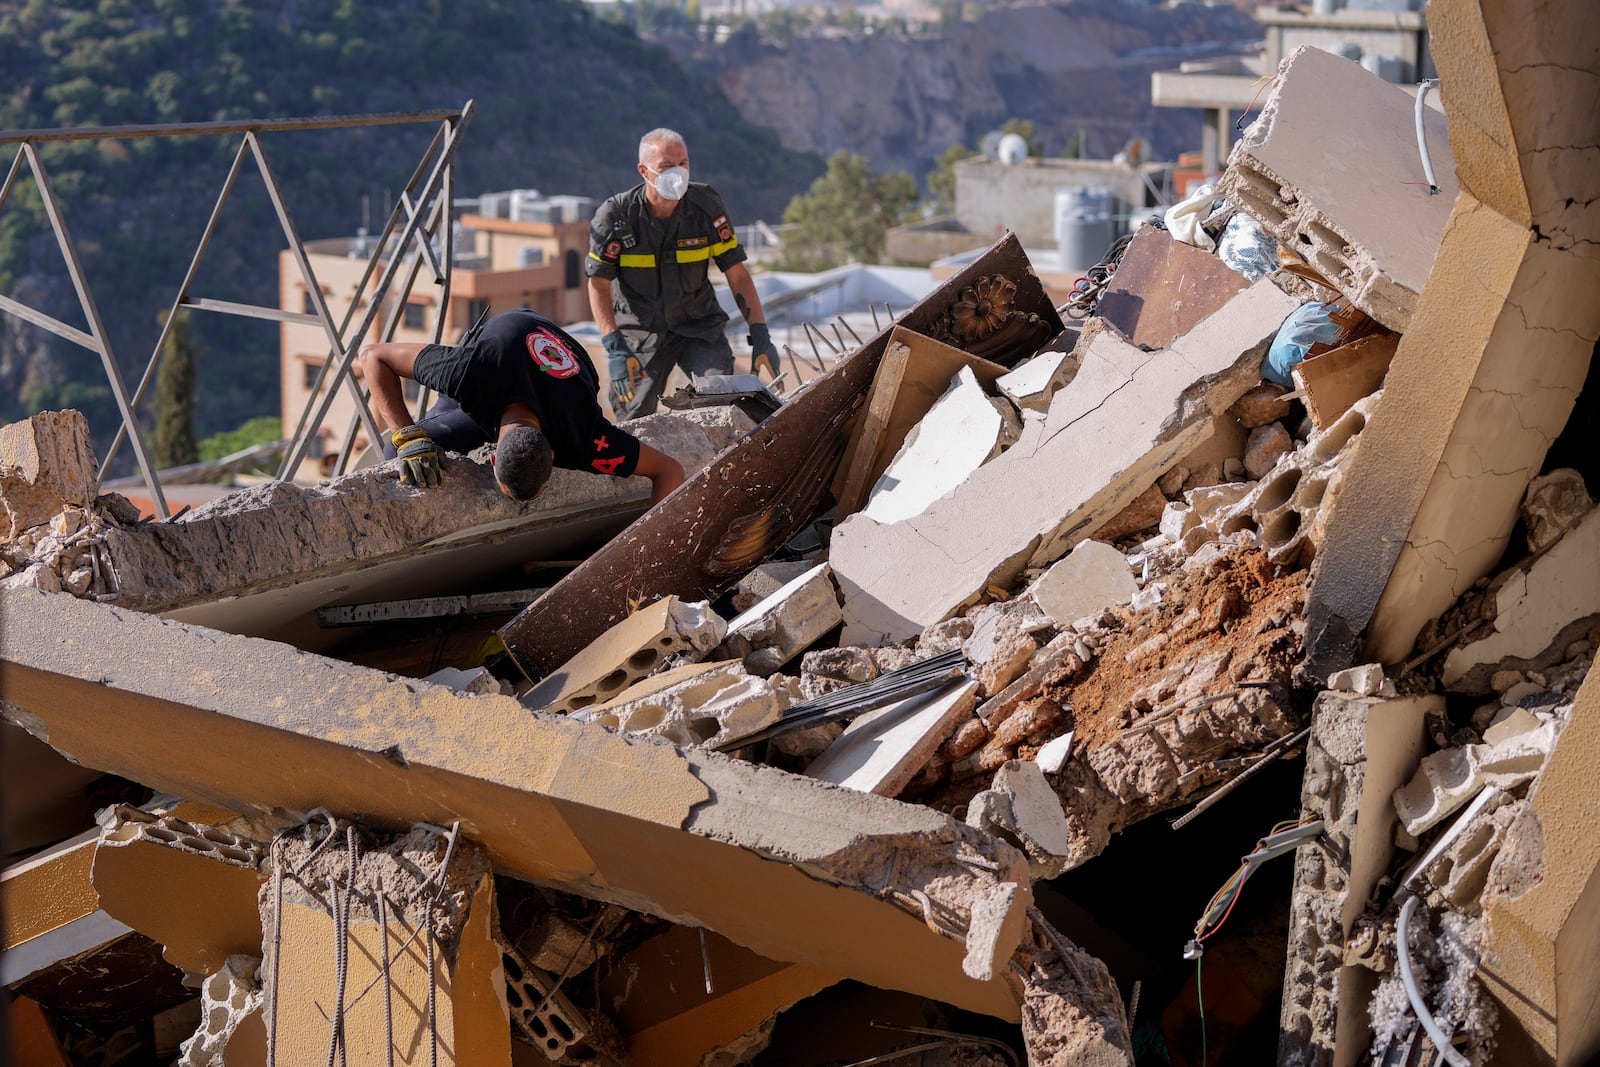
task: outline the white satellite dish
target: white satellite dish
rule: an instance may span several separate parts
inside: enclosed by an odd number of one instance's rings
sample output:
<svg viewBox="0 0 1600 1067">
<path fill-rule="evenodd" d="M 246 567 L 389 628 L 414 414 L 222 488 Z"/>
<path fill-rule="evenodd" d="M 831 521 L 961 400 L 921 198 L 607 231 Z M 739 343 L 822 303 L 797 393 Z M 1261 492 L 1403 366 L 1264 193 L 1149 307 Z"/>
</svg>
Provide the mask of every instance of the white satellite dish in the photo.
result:
<svg viewBox="0 0 1600 1067">
<path fill-rule="evenodd" d="M 1028 147 L 1026 139 L 1017 133 L 1007 133 L 1000 140 L 997 147 L 997 157 L 1002 164 L 1012 166 L 1021 162 L 1028 157 Z"/>
<path fill-rule="evenodd" d="M 982 156 L 989 159 L 997 159 L 998 147 L 1004 135 L 998 129 L 985 134 L 979 142 L 979 151 Z"/>
</svg>

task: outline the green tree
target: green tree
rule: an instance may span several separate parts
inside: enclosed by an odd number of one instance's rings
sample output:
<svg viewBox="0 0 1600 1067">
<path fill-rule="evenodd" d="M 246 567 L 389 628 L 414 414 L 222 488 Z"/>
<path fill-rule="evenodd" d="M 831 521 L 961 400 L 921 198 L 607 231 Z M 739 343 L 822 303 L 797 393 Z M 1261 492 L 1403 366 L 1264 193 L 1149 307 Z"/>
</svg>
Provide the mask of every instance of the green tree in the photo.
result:
<svg viewBox="0 0 1600 1067">
<path fill-rule="evenodd" d="M 866 158 L 840 149 L 829 160 L 826 173 L 812 183 L 808 192 L 790 201 L 783 218 L 793 228 L 785 235 L 783 264 L 786 269 L 815 271 L 850 261 L 873 263 L 883 259 L 887 230 L 903 221 L 919 197 L 915 180 L 903 172 L 876 175 Z"/>
<path fill-rule="evenodd" d="M 195 463 L 200 457 L 195 431 L 196 381 L 194 345 L 188 335 L 187 317 L 180 313 L 166 338 L 156 379 L 155 417 L 156 423 L 152 458 L 158 470 Z"/>
<path fill-rule="evenodd" d="M 284 438 L 283 420 L 278 416 L 260 416 L 247 421 L 235 429 L 216 434 L 201 441 L 199 445 L 199 458 L 205 461 L 217 460 L 254 446 L 276 442 Z"/>
<path fill-rule="evenodd" d="M 1084 157 L 1087 140 L 1085 127 L 1080 126 L 1068 143 L 1063 153 L 1064 158 L 1080 159 Z"/>
<path fill-rule="evenodd" d="M 954 211 L 956 195 L 956 179 L 953 164 L 979 154 L 974 150 L 958 143 L 953 143 L 935 159 L 935 167 L 926 176 L 929 200 L 939 214 L 948 214 Z"/>
</svg>

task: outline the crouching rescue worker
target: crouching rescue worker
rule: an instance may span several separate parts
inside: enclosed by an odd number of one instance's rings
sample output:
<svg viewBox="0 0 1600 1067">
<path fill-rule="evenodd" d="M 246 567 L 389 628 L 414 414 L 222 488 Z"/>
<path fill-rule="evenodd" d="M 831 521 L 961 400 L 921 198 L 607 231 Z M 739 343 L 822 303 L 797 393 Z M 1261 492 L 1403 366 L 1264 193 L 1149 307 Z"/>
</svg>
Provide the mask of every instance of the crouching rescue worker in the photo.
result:
<svg viewBox="0 0 1600 1067">
<path fill-rule="evenodd" d="M 517 500 L 529 500 L 541 493 L 554 465 L 624 478 L 638 474 L 651 479 L 653 506 L 684 481 L 683 469 L 675 459 L 645 444 L 606 420 L 598 401 L 598 374 L 582 346 L 547 318 L 525 309 L 503 313 L 486 322 L 475 337 L 457 346 L 395 342 L 367 344 L 359 355 L 378 419 L 387 433 L 386 455 L 398 461 L 401 478 L 407 484 L 431 487 L 441 484 L 441 449 L 464 452 L 493 441 L 495 478 L 502 494 Z M 414 422 L 405 402 L 401 379 L 412 379 L 439 392 L 441 399 L 424 418 Z"/>
</svg>

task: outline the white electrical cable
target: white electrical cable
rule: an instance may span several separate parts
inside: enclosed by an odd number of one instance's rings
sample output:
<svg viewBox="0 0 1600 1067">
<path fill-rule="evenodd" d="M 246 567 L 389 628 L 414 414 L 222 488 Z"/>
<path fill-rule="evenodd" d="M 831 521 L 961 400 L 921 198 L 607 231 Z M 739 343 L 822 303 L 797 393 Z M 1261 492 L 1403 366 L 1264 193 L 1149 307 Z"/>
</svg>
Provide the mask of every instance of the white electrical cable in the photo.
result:
<svg viewBox="0 0 1600 1067">
<path fill-rule="evenodd" d="M 1441 191 L 1436 181 L 1426 140 L 1424 120 L 1425 102 L 1429 90 L 1437 84 L 1437 79 L 1424 79 L 1419 85 L 1416 96 L 1415 111 L 1415 120 L 1416 132 L 1423 170 L 1429 187 L 1430 195 L 1436 195 Z"/>
<path fill-rule="evenodd" d="M 1422 997 L 1414 976 L 1408 942 L 1408 935 L 1410 920 L 1419 902 L 1419 897 L 1412 895 L 1407 897 L 1400 911 L 1397 929 L 1397 954 L 1400 977 L 1411 1006 L 1422 1026 L 1445 1061 L 1452 1067 L 1470 1067 L 1470 1061 L 1454 1049 L 1429 1011 Z"/>
</svg>

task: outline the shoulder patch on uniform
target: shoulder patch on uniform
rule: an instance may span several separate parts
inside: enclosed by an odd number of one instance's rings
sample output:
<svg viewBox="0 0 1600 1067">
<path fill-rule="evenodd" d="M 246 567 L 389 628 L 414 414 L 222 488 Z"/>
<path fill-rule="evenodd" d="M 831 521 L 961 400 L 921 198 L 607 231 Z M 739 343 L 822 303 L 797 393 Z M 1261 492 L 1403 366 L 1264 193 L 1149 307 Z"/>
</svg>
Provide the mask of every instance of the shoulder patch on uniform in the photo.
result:
<svg viewBox="0 0 1600 1067">
<path fill-rule="evenodd" d="M 723 214 L 717 216 L 712 223 L 712 227 L 715 229 L 719 229 L 727 225 L 727 215 Z"/>
<path fill-rule="evenodd" d="M 617 260 L 620 254 L 621 246 L 619 241 L 615 240 L 610 240 L 605 246 L 602 254 L 602 258 L 611 261 Z"/>
<path fill-rule="evenodd" d="M 579 363 L 569 347 L 557 336 L 543 327 L 537 328 L 526 335 L 525 342 L 529 354 L 541 371 L 559 379 L 570 378 L 579 372 Z"/>
</svg>

